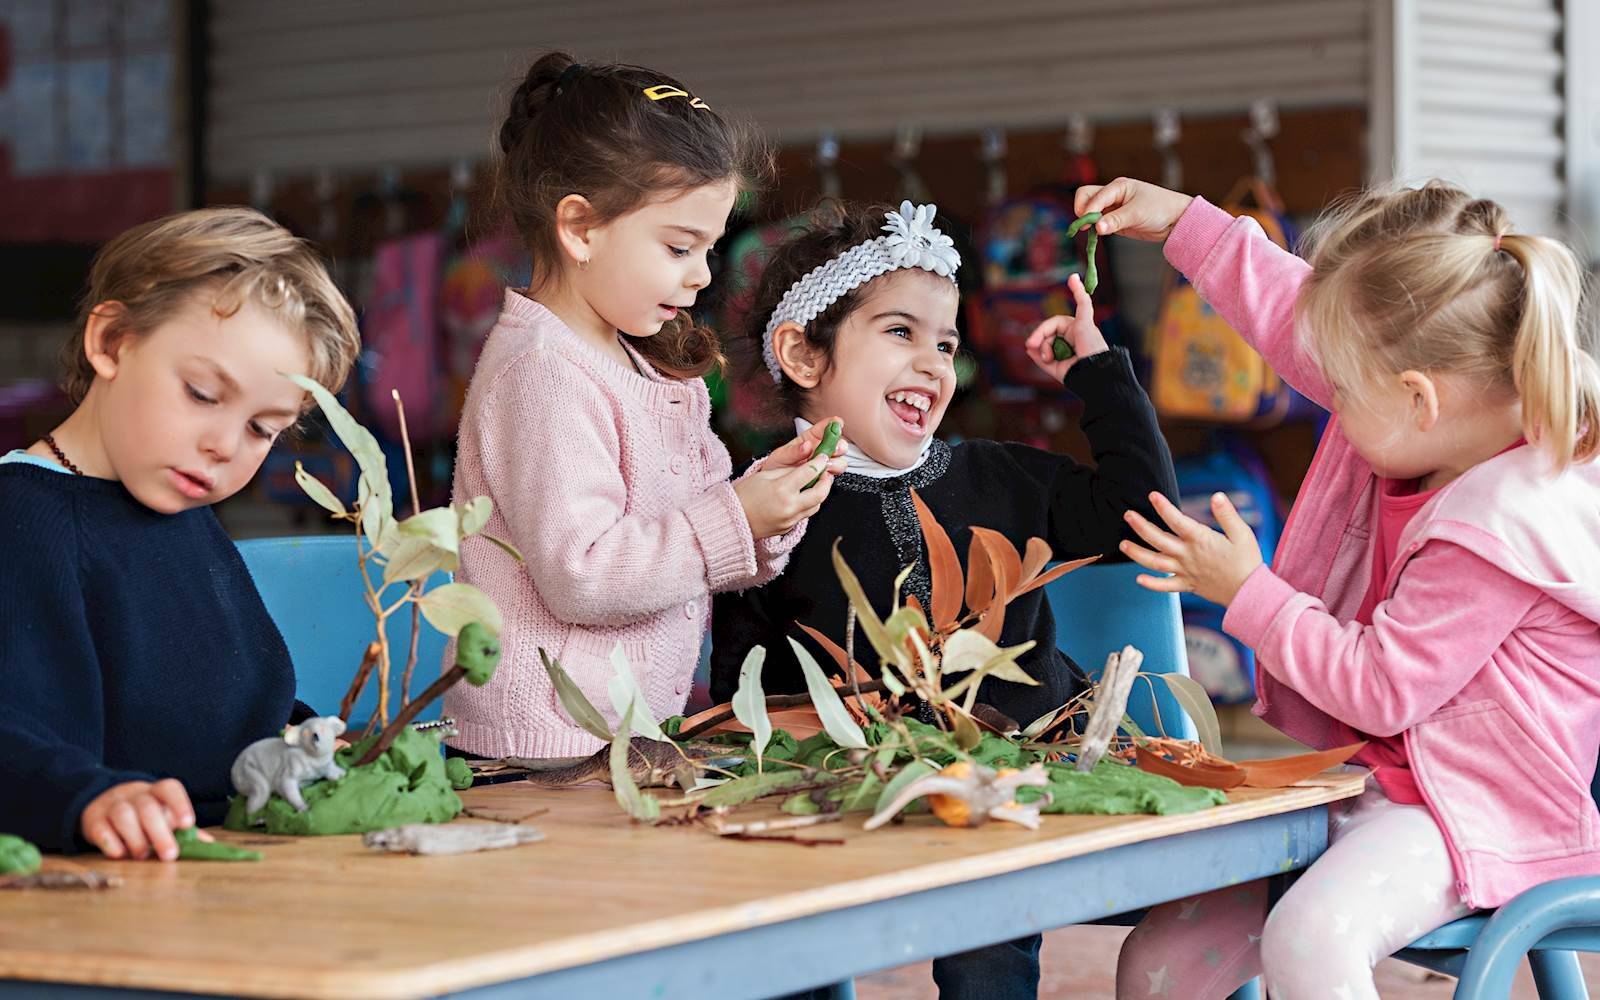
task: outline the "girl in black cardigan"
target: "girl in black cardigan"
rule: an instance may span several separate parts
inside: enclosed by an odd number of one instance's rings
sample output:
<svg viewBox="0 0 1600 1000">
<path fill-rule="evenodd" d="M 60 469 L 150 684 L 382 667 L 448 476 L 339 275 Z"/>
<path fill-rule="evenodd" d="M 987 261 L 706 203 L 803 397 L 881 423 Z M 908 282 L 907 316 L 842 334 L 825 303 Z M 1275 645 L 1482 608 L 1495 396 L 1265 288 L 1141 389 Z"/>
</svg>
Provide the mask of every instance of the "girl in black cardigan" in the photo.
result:
<svg viewBox="0 0 1600 1000">
<path fill-rule="evenodd" d="M 907 565 L 914 567 L 904 589 L 931 608 L 931 576 L 910 491 L 916 490 L 949 535 L 965 567 L 972 526 L 994 529 L 1022 550 L 1030 536 L 1046 540 L 1059 560 L 1098 555 L 1116 558 L 1120 540 L 1133 537 L 1123 517 L 1130 508 L 1149 516 L 1152 490 L 1176 498 L 1176 475 L 1152 405 L 1137 381 L 1125 350 L 1109 348 L 1092 320 L 1092 304 L 1076 275 L 1070 280 L 1077 316 L 1051 318 L 1032 332 L 1026 345 L 1036 364 L 1084 401 L 1082 428 L 1092 448 L 1095 467 L 1028 446 L 977 439 L 950 446 L 933 436 L 955 389 L 958 296 L 953 275 L 960 258 L 933 225 L 933 207 L 906 204 L 896 214 L 877 207 L 839 210 L 837 217 L 800 231 L 772 253 L 757 294 L 750 327 L 787 411 L 801 428 L 825 414 L 840 414 L 848 442 L 847 467 L 824 506 L 811 519 L 782 576 L 761 588 L 714 598 L 711 695 L 720 703 L 733 697 L 742 660 L 754 645 L 767 648 L 762 684 L 767 693 L 799 693 L 807 687 L 787 639 L 805 643 L 824 665 L 833 661 L 797 628 L 803 622 L 844 645 L 847 602 L 831 561 L 835 539 L 881 617 L 888 615 L 895 577 Z M 1018 661 L 1039 686 L 987 678 L 977 698 L 1024 725 L 1073 698 L 1086 684 L 1082 670 L 1055 646 L 1056 628 L 1042 588 L 1009 604 L 999 644 L 1038 643 Z M 943 996 L 1033 996 L 1037 989 L 1037 936 L 936 961 L 933 970 Z M 869 644 L 855 644 L 856 660 L 876 676 L 877 659 Z M 1071 359 L 1055 361 L 1051 343 L 1059 335 L 1075 348 Z"/>
</svg>

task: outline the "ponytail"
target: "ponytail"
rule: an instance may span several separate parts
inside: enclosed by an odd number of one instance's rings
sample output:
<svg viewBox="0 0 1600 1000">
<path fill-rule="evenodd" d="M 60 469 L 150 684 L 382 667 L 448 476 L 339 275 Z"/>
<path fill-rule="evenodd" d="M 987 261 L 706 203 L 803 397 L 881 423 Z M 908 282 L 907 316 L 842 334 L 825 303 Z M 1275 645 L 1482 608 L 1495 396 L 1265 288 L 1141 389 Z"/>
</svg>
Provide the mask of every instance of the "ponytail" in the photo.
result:
<svg viewBox="0 0 1600 1000">
<path fill-rule="evenodd" d="M 1559 468 L 1593 459 L 1600 451 L 1600 367 L 1580 342 L 1579 327 L 1583 294 L 1583 273 L 1574 255 L 1558 241 L 1543 237 L 1509 234 L 1496 238 L 1500 250 L 1514 258 L 1523 270 L 1522 303 L 1512 352 L 1512 377 L 1522 402 L 1523 422 L 1529 441 L 1546 450 Z"/>
</svg>

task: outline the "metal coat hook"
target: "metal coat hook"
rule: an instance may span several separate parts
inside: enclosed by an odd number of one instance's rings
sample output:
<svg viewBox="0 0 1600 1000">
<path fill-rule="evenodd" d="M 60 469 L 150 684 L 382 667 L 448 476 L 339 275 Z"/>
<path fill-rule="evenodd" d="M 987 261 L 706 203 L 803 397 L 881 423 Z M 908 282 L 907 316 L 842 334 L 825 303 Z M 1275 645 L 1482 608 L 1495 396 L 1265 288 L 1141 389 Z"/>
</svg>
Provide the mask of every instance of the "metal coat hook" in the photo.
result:
<svg viewBox="0 0 1600 1000">
<path fill-rule="evenodd" d="M 981 142 L 980 158 L 986 166 L 986 199 L 991 204 L 996 204 L 1005 199 L 1007 186 L 1006 164 L 1007 144 L 1004 131 L 996 127 L 983 130 Z"/>
<path fill-rule="evenodd" d="M 1263 99 L 1253 102 L 1249 109 L 1250 126 L 1243 131 L 1242 138 L 1252 151 L 1254 175 L 1271 187 L 1276 181 L 1275 162 L 1268 142 L 1279 134 L 1279 120 L 1276 106 L 1272 101 Z"/>
<path fill-rule="evenodd" d="M 915 168 L 915 161 L 920 151 L 922 140 L 921 127 L 913 124 L 903 124 L 898 127 L 890 158 L 891 164 L 901 177 L 901 197 L 920 204 L 927 201 L 925 186 Z"/>
<path fill-rule="evenodd" d="M 841 196 L 841 186 L 837 170 L 840 147 L 837 135 L 832 130 L 823 132 L 818 141 L 814 157 L 814 163 L 819 174 L 823 197 L 838 200 Z"/>
<path fill-rule="evenodd" d="M 1154 144 L 1157 151 L 1161 154 L 1163 162 L 1163 186 L 1173 190 L 1181 190 L 1183 186 L 1183 174 L 1181 161 L 1174 147 L 1181 136 L 1181 125 L 1177 109 L 1166 108 L 1157 112 L 1154 121 Z"/>
</svg>

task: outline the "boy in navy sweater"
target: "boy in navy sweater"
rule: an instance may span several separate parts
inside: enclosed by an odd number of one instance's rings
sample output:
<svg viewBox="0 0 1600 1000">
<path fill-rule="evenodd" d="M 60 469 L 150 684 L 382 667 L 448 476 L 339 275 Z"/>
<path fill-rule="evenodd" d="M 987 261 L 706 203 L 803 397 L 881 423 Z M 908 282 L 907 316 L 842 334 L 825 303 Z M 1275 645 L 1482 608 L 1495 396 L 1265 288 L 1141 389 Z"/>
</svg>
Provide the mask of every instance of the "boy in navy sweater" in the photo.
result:
<svg viewBox="0 0 1600 1000">
<path fill-rule="evenodd" d="M 247 485 L 277 437 L 297 421 L 309 401 L 284 373 L 305 374 L 335 389 L 343 383 L 360 346 L 353 313 L 311 248 L 256 211 L 227 207 L 182 213 L 135 228 L 109 242 L 95 259 L 77 330 L 67 349 L 64 387 L 78 407 L 61 425 L 28 448 L 0 456 L 0 665 L 0 832 L 18 834 L 50 850 L 98 849 L 110 858 L 176 858 L 173 829 L 220 821 L 230 792 L 229 765 L 243 746 L 310 712 L 294 700 L 294 675 L 288 652 L 236 550 L 210 508 Z"/>
</svg>

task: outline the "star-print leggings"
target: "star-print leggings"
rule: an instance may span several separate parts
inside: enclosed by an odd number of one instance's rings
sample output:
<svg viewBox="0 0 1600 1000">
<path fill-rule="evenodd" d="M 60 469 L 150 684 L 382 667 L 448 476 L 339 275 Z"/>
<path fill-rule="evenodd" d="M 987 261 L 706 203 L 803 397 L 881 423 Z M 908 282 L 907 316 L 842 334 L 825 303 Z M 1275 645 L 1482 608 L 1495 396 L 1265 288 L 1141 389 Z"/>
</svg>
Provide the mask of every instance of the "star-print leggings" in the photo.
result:
<svg viewBox="0 0 1600 1000">
<path fill-rule="evenodd" d="M 1456 892 L 1452 867 L 1441 833 L 1426 807 L 1391 803 L 1370 778 L 1362 796 L 1330 806 L 1330 847 L 1268 912 L 1268 883 L 1264 879 L 1155 907 L 1124 942 L 1117 969 L 1118 1000 L 1154 997 L 1193 1000 L 1221 999 L 1260 974 L 1272 1000 L 1378 1000 L 1372 971 L 1376 963 L 1424 933 L 1470 912 Z"/>
</svg>

